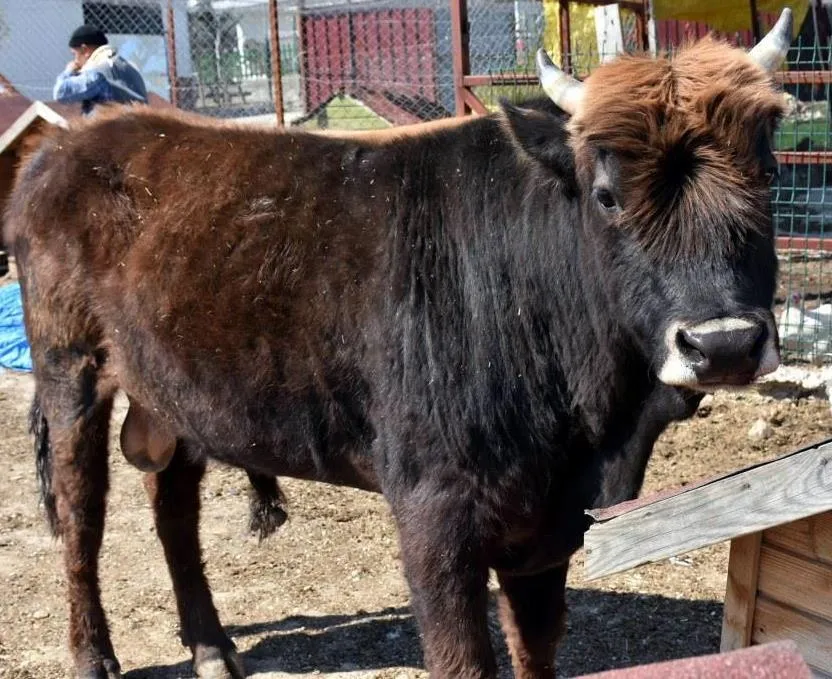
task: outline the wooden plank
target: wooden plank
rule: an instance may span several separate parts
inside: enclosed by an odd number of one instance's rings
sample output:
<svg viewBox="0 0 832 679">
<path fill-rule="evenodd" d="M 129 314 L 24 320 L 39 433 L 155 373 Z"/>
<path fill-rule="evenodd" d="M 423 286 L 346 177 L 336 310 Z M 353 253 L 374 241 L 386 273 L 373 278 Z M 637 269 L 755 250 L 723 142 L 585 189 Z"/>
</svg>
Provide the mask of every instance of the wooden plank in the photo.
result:
<svg viewBox="0 0 832 679">
<path fill-rule="evenodd" d="M 585 535 L 585 574 L 588 579 L 593 579 L 779 525 L 832 509 L 832 441 L 828 440 L 820 444 L 656 501 L 647 503 L 592 525 Z"/>
<path fill-rule="evenodd" d="M 796 643 L 806 663 L 821 672 L 828 673 L 832 672 L 832 626 L 827 622 L 799 612 L 760 596 L 758 600 L 753 628 L 752 641 L 760 644 L 788 638 Z"/>
<path fill-rule="evenodd" d="M 607 4 L 594 7 L 594 20 L 596 32 L 596 43 L 601 63 L 612 61 L 624 52 L 624 39 L 622 30 L 619 4 Z"/>
<path fill-rule="evenodd" d="M 832 513 L 827 512 L 795 522 L 774 527 L 763 532 L 763 543 L 785 550 L 809 559 L 832 565 Z"/>
<path fill-rule="evenodd" d="M 757 591 L 757 583 L 762 533 L 758 532 L 732 540 L 730 550 L 726 593 L 723 614 L 723 621 L 720 651 L 725 652 L 750 646 Z"/>
<path fill-rule="evenodd" d="M 757 586 L 759 593 L 770 599 L 827 620 L 832 627 L 832 566 L 798 556 L 764 544 L 760 551 L 759 573 Z"/>
</svg>

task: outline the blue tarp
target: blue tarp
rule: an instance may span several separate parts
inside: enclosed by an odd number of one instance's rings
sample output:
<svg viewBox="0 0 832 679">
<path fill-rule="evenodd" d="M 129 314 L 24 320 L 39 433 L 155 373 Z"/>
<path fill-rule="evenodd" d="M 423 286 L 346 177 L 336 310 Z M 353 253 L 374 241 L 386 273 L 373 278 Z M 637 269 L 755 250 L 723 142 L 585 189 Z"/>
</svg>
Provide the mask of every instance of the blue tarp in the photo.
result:
<svg viewBox="0 0 832 679">
<path fill-rule="evenodd" d="M 27 371 L 32 371 L 30 350 L 24 327 L 21 295 L 19 283 L 13 283 L 0 287 L 0 366 L 11 369 Z"/>
</svg>

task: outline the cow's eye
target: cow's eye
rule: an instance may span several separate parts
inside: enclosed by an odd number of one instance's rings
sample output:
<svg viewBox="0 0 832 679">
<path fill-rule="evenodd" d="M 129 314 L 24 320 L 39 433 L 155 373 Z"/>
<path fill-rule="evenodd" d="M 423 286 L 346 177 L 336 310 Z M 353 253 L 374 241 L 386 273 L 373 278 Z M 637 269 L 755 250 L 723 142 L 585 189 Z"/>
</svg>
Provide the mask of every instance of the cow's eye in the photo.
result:
<svg viewBox="0 0 832 679">
<path fill-rule="evenodd" d="M 617 206 L 615 199 L 611 192 L 608 189 L 600 188 L 595 190 L 595 197 L 602 209 L 609 211 L 614 210 Z"/>
</svg>

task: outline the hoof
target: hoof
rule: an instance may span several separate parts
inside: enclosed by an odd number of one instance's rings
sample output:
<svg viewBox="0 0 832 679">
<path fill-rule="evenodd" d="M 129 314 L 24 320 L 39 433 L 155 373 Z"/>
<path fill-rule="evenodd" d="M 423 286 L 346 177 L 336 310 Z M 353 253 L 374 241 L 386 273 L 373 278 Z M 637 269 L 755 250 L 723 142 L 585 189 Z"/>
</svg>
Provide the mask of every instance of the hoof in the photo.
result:
<svg viewBox="0 0 832 679">
<path fill-rule="evenodd" d="M 224 651 L 218 647 L 198 646 L 194 652 L 194 669 L 198 679 L 245 679 L 246 676 L 242 660 L 237 652 L 232 648 Z"/>
<path fill-rule="evenodd" d="M 78 675 L 79 679 L 121 679 L 120 667 L 118 662 L 114 660 L 103 660 L 93 666 L 78 671 Z"/>
</svg>

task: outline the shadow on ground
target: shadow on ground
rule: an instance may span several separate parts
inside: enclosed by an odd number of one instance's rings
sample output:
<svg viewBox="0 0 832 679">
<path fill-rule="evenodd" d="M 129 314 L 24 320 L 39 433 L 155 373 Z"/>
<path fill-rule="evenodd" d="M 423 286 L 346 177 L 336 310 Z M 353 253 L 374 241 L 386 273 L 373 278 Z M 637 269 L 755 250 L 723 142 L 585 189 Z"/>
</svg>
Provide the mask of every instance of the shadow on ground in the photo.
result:
<svg viewBox="0 0 832 679">
<path fill-rule="evenodd" d="M 605 670 L 718 652 L 722 604 L 716 601 L 692 601 L 661 596 L 569 589 L 568 596 L 570 610 L 567 635 L 558 651 L 558 675 L 567 677 Z M 416 624 L 407 607 L 344 615 L 322 616 L 295 616 L 277 621 L 227 627 L 229 633 L 242 648 L 246 637 L 256 636 L 260 639 L 243 654 L 249 673 L 281 672 L 293 674 L 383 670 L 389 668 L 423 668 Z M 191 676 L 190 664 L 180 663 L 175 665 L 161 665 L 128 672 L 124 679 L 156 679 Z M 511 677 L 510 665 L 492 600 L 491 625 L 503 677 Z"/>
</svg>

